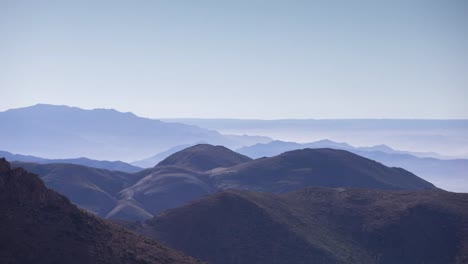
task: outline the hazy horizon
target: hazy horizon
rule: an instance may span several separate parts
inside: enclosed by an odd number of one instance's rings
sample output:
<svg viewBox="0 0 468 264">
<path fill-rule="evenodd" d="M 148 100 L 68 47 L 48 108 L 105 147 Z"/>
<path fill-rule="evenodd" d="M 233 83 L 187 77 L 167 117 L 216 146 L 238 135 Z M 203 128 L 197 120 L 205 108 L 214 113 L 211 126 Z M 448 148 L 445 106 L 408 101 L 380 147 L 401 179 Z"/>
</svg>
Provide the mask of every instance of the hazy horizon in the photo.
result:
<svg viewBox="0 0 468 264">
<path fill-rule="evenodd" d="M 272 157 L 284 152 L 306 148 L 323 148 L 342 149 L 393 167 L 402 167 L 426 179 L 444 189 L 454 191 L 466 191 L 466 169 L 468 165 L 468 120 L 385 120 L 377 119 L 355 120 L 265 120 L 215 119 L 193 119 L 171 120 L 176 123 L 141 118 L 133 114 L 101 109 L 85 110 L 65 106 L 38 105 L 0 113 L 0 123 L 7 124 L 0 132 L 0 153 L 9 160 L 49 164 L 60 163 L 68 163 L 112 170 L 138 171 L 134 165 L 144 168 L 151 168 L 170 155 L 197 144 L 221 145 L 251 158 Z M 110 162 L 118 160 L 131 164 Z M 14 154 L 33 155 L 28 157 Z M 92 160 L 81 159 L 77 157 L 85 157 Z"/>
<path fill-rule="evenodd" d="M 10 124 L 2 131 L 3 137 L 1 143 L 3 150 L 24 154 L 31 154 L 50 158 L 83 156 L 92 158 L 130 160 L 140 159 L 182 144 L 192 144 L 198 142 L 207 142 L 224 145 L 233 149 L 266 141 L 255 136 L 261 136 L 276 140 L 307 143 L 324 139 L 347 143 L 357 146 L 371 146 L 385 144 L 395 149 L 437 153 L 445 156 L 458 157 L 468 157 L 468 120 L 398 119 L 294 119 L 272 120 L 236 119 L 148 119 L 115 110 L 84 110 L 76 107 L 49 105 L 41 105 L 0 112 L 0 121 Z M 64 144 L 70 144 L 66 149 Z"/>
<path fill-rule="evenodd" d="M 159 120 L 173 122 L 171 121 L 196 120 L 240 120 L 265 121 L 300 120 L 422 120 L 435 121 L 439 120 L 444 121 L 468 121 L 468 117 L 466 118 L 397 118 L 362 118 L 358 117 L 340 118 L 316 118 L 312 117 L 308 118 L 307 117 L 299 118 L 249 118 L 221 117 L 223 116 L 215 117 L 183 117 L 185 116 L 177 117 L 151 116 L 140 115 L 132 111 L 124 111 L 116 108 L 96 107 L 82 107 L 73 105 L 40 103 L 35 103 L 35 104 L 19 106 L 14 107 L 10 108 L 0 109 L 0 113 L 1 112 L 18 109 L 31 107 L 39 105 L 62 106 L 73 108 L 78 108 L 84 110 L 114 110 L 118 112 L 125 113 L 130 113 L 134 114 L 139 117 Z"/>
<path fill-rule="evenodd" d="M 113 110 L 122 113 L 131 113 L 139 117 L 159 120 L 164 121 L 172 121 L 195 120 L 235 120 L 258 121 L 270 121 L 293 120 L 356 120 L 422 120 L 435 121 L 439 120 L 444 121 L 468 121 L 468 117 L 466 118 L 358 118 L 360 117 L 355 118 L 351 117 L 347 118 L 286 118 L 237 118 L 229 117 L 231 118 L 219 117 L 187 117 L 183 116 L 177 117 L 151 116 L 145 116 L 139 115 L 134 112 L 130 111 L 123 111 L 119 109 L 114 108 L 96 107 L 82 107 L 73 105 L 59 104 L 35 103 L 37 104 L 19 106 L 11 108 L 1 109 L 0 108 L 0 112 L 4 112 L 6 111 L 37 106 L 38 105 L 61 106 L 80 109 L 85 110 Z"/>
</svg>

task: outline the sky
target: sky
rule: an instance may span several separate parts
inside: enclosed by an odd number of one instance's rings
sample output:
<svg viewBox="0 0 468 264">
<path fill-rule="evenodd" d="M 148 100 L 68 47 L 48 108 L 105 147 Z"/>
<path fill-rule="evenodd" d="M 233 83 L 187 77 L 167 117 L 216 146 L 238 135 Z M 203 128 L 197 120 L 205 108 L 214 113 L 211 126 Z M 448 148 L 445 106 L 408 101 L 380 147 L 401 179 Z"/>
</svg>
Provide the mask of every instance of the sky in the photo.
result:
<svg viewBox="0 0 468 264">
<path fill-rule="evenodd" d="M 0 0 L 0 111 L 42 103 L 61 104 L 86 108 L 111 108 L 152 118 L 253 118 L 268 119 L 291 118 L 468 118 L 468 0 L 399 0 L 255 1 L 187 1 L 96 1 Z"/>
</svg>

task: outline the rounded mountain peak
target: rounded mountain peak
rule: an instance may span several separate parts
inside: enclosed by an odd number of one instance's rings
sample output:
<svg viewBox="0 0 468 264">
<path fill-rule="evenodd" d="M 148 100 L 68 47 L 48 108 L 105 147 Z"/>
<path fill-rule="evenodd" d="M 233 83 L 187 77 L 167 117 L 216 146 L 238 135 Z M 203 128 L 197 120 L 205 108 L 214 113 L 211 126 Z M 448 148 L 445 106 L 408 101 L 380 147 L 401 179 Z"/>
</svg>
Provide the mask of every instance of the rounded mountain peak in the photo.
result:
<svg viewBox="0 0 468 264">
<path fill-rule="evenodd" d="M 208 144 L 198 144 L 182 150 L 171 155 L 156 165 L 159 166 L 169 166 L 167 165 L 178 166 L 199 171 L 205 171 L 220 167 L 229 167 L 243 163 L 252 160 L 248 157 L 233 151 L 223 146 L 216 146 Z"/>
</svg>

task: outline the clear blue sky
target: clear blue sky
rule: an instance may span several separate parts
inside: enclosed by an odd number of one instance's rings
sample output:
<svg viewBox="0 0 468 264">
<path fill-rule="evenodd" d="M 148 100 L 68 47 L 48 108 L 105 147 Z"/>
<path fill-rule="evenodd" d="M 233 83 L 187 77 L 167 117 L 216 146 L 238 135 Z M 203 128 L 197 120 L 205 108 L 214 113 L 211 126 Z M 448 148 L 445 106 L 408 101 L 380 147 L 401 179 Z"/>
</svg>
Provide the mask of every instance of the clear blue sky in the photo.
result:
<svg viewBox="0 0 468 264">
<path fill-rule="evenodd" d="M 0 0 L 0 110 L 42 103 L 63 104 L 88 108 L 113 108 L 149 117 L 183 117 L 278 118 L 468 118 L 468 0 L 437 0 L 275 1 L 117 1 L 42 1 Z"/>
</svg>

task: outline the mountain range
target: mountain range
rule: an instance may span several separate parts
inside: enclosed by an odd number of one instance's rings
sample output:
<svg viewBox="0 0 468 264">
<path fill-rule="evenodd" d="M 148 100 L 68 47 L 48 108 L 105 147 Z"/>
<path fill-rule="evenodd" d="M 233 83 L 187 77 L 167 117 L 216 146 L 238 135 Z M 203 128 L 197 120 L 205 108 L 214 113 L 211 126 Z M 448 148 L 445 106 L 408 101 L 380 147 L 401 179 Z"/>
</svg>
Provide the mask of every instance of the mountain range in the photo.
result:
<svg viewBox="0 0 468 264">
<path fill-rule="evenodd" d="M 367 147 L 355 147 L 346 143 L 341 143 L 328 140 L 324 140 L 308 143 L 287 142 L 275 140 L 268 143 L 260 143 L 238 149 L 237 152 L 241 153 L 251 158 L 270 157 L 281 154 L 286 151 L 308 148 L 328 148 L 343 149 L 379 162 L 392 167 L 400 167 L 412 172 L 426 180 L 445 190 L 460 192 L 468 192 L 468 160 L 464 159 L 451 159 L 432 153 L 425 153 L 395 150 L 388 146 L 384 145 L 379 145 Z M 145 159 L 133 162 L 130 164 L 119 161 L 105 161 L 93 160 L 86 158 L 64 159 L 48 159 L 27 155 L 14 154 L 4 151 L 0 151 L 0 157 L 4 157 L 10 161 L 19 161 L 45 164 L 56 163 L 67 163 L 87 166 L 102 169 L 127 172 L 136 172 L 146 168 L 152 167 L 172 154 L 189 147 L 194 144 L 188 144 L 186 145 L 179 145 Z"/>
<path fill-rule="evenodd" d="M 91 159 L 132 161 L 145 158 L 172 147 L 183 144 L 193 144 L 202 142 L 225 145 L 234 148 L 261 142 L 265 143 L 272 140 L 266 137 L 223 135 L 216 131 L 185 124 L 164 122 L 152 119 L 139 117 L 131 113 L 124 113 L 111 109 L 100 109 L 86 110 L 75 107 L 39 104 L 34 106 L 8 110 L 0 113 L 0 123 L 5 124 L 0 131 L 0 149 L 14 153 L 25 153 L 35 156 L 47 158 L 52 158 L 86 157 Z"/>
<path fill-rule="evenodd" d="M 267 157 L 277 155 L 287 151 L 305 148 L 328 148 L 341 149 L 351 151 L 361 152 L 365 151 L 370 152 L 381 152 L 391 154 L 406 154 L 423 158 L 428 157 L 442 159 L 452 159 L 433 152 L 417 152 L 396 150 L 384 144 L 364 147 L 356 147 L 344 142 L 337 142 L 326 139 L 307 143 L 299 143 L 276 140 L 266 143 L 259 143 L 237 149 L 238 152 L 253 158 Z"/>
<path fill-rule="evenodd" d="M 380 162 L 388 166 L 395 167 L 400 167 L 412 172 L 424 179 L 429 181 L 442 189 L 457 192 L 468 192 L 468 159 L 456 159 L 429 152 L 417 152 L 396 150 L 386 145 L 378 145 L 366 147 L 355 147 L 346 143 L 335 142 L 330 140 L 323 140 L 307 143 L 288 142 L 276 140 L 268 143 L 260 143 L 238 149 L 236 151 L 249 157 L 253 158 L 270 157 L 275 156 L 287 151 L 309 148 L 330 148 L 346 150 L 367 158 Z M 131 164 L 144 167 L 153 166 L 168 156 L 191 145 L 180 145 L 155 155 L 149 158 Z"/>
<path fill-rule="evenodd" d="M 0 155 L 11 161 L 19 161 L 39 163 L 72 163 L 96 168 L 129 172 L 136 172 L 144 168 L 152 167 L 168 156 L 187 147 L 203 142 L 225 145 L 251 158 L 268 157 L 278 155 L 286 151 L 307 148 L 332 148 L 343 149 L 380 162 L 388 166 L 400 167 L 406 169 L 446 190 L 461 192 L 468 192 L 468 160 L 451 158 L 434 152 L 399 151 L 382 144 L 369 147 L 354 147 L 348 144 L 325 140 L 309 143 L 300 143 L 280 141 L 273 141 L 269 138 L 258 136 L 241 136 L 225 135 L 213 130 L 185 124 L 167 122 L 138 117 L 131 113 L 123 113 L 109 109 L 85 110 L 73 107 L 40 104 L 33 106 L 0 112 L 0 122 L 7 125 L 0 132 L 0 148 L 15 153 L 26 153 L 30 155 L 21 155 L 3 151 Z M 291 129 L 308 130 L 311 134 L 323 130 L 322 125 L 331 131 L 327 136 L 333 137 L 333 131 L 347 131 L 351 134 L 385 131 L 394 131 L 399 135 L 401 128 L 412 135 L 418 135 L 424 132 L 443 135 L 445 130 L 461 137 L 457 142 L 462 147 L 465 143 L 463 135 L 468 134 L 466 122 L 462 120 L 417 120 L 413 123 L 394 120 L 280 120 L 273 121 L 239 120 L 207 120 L 200 122 L 189 119 L 180 121 L 216 129 L 222 124 L 226 126 L 219 131 L 238 133 L 229 129 L 246 128 L 244 132 L 265 135 L 261 129 L 283 129 L 287 126 Z M 444 142 L 442 137 L 432 141 Z M 120 160 L 133 161 L 126 164 Z"/>
<path fill-rule="evenodd" d="M 309 148 L 283 152 L 279 155 L 254 159 L 221 146 L 198 144 L 173 153 L 153 167 L 132 173 L 93 168 L 81 165 L 61 163 L 43 164 L 24 162 L 13 162 L 11 166 L 22 168 L 11 169 L 9 163 L 0 158 L 0 263 L 201 263 L 195 257 L 212 264 L 257 263 L 356 263 L 371 264 L 454 263 L 459 264 L 468 262 L 468 195 L 447 192 L 403 169 L 390 167 L 348 151 L 329 148 Z M 40 175 L 40 179 L 24 169 Z M 88 211 L 79 209 L 69 200 Z M 101 219 L 97 216 L 108 218 L 113 222 Z"/>
<path fill-rule="evenodd" d="M 123 263 L 128 264 L 132 263 L 165 264 L 169 263 L 180 264 L 201 263 L 201 262 L 169 248 L 160 243 L 136 234 L 79 209 L 65 197 L 52 190 L 46 188 L 43 183 L 36 175 L 29 173 L 21 168 L 11 169 L 9 163 L 4 159 L 0 159 L 0 262 L 5 264 L 50 263 L 105 263 L 112 264 Z"/>
<path fill-rule="evenodd" d="M 64 163 L 81 165 L 100 169 L 104 169 L 116 171 L 129 172 L 136 172 L 142 170 L 142 168 L 120 161 L 109 161 L 93 160 L 88 158 L 80 157 L 82 158 L 64 159 L 47 159 L 39 157 L 29 155 L 13 154 L 9 152 L 5 151 L 0 151 L 0 157 L 3 157 L 8 160 L 11 161 L 28 162 L 44 164 Z"/>
<path fill-rule="evenodd" d="M 230 119 L 176 118 L 174 119 L 160 119 L 167 122 L 175 122 L 194 125 L 209 129 L 213 129 L 225 134 L 247 134 L 268 136 L 277 140 L 297 142 L 312 142 L 326 138 L 338 142 L 345 142 L 359 146 L 368 146 L 384 144 L 400 149 L 408 149 L 413 151 L 426 153 L 435 152 L 444 156 L 460 158 L 468 158 L 468 120 L 464 119 L 440 120 L 432 119 L 287 119 L 267 120 L 245 119 Z M 438 155 L 430 157 L 441 158 Z"/>
<path fill-rule="evenodd" d="M 222 146 L 216 146 L 205 144 L 199 144 L 174 153 L 155 166 L 135 173 L 128 173 L 91 168 L 79 165 L 67 164 L 41 164 L 14 162 L 13 166 L 22 167 L 41 176 L 47 186 L 60 192 L 70 198 L 72 202 L 102 217 L 126 220 L 145 220 L 167 209 L 177 207 L 200 197 L 231 188 L 266 192 L 281 193 L 297 190 L 309 186 L 366 188 L 400 190 L 435 189 L 432 184 L 403 169 L 387 167 L 377 162 L 359 156 L 348 151 L 332 149 L 308 149 L 292 151 L 270 158 L 252 159 Z"/>
</svg>

